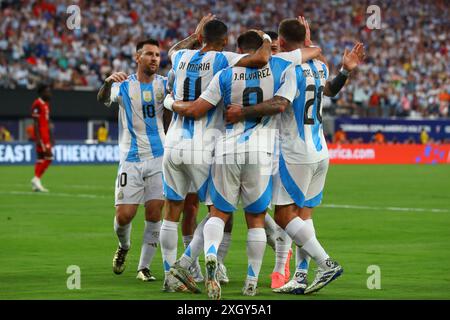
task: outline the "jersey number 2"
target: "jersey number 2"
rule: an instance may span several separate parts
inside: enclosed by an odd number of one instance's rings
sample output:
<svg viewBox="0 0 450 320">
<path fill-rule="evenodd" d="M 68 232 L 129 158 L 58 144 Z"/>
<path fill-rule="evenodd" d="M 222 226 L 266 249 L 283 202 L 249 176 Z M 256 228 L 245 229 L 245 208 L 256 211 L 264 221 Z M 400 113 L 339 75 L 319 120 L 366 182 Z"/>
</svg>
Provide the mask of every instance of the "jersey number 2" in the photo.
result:
<svg viewBox="0 0 450 320">
<path fill-rule="evenodd" d="M 304 120 L 304 124 L 307 125 L 314 125 L 315 123 L 314 118 L 308 116 L 309 110 L 314 104 L 316 101 L 316 116 L 319 123 L 322 123 L 322 117 L 321 113 L 322 105 L 322 101 L 324 86 L 320 86 L 316 93 L 316 86 L 314 85 L 308 85 L 306 88 L 306 93 L 305 97 L 311 96 L 311 95 L 307 94 L 312 92 L 312 97 L 308 99 L 305 103 Z"/>
</svg>

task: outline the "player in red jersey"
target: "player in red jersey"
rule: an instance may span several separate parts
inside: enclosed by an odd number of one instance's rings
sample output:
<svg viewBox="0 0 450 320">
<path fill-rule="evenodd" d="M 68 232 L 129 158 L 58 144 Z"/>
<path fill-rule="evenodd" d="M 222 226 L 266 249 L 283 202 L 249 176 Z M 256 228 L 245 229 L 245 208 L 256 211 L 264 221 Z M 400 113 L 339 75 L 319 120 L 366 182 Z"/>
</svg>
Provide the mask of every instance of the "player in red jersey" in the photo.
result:
<svg viewBox="0 0 450 320">
<path fill-rule="evenodd" d="M 52 140 L 49 117 L 50 113 L 50 107 L 49 103 L 51 96 L 51 89 L 49 85 L 42 84 L 38 88 L 38 98 L 32 103 L 32 117 L 34 121 L 34 127 L 37 158 L 36 156 L 35 171 L 35 175 L 31 181 L 33 191 L 48 192 L 48 190 L 42 186 L 40 179 L 51 163 L 53 158 L 52 151 Z"/>
</svg>

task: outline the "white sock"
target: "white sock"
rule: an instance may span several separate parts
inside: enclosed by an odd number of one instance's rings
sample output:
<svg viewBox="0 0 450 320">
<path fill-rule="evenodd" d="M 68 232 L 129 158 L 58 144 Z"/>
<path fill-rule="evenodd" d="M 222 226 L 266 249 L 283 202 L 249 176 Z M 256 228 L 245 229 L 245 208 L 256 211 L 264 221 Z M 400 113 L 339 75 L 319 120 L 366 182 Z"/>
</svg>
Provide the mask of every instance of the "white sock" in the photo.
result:
<svg viewBox="0 0 450 320">
<path fill-rule="evenodd" d="M 122 249 L 129 250 L 129 249 L 131 245 L 130 237 L 132 226 L 132 224 L 130 223 L 126 225 L 122 226 L 118 224 L 117 219 L 115 216 L 114 221 L 114 229 L 119 240 L 119 245 Z"/>
<path fill-rule="evenodd" d="M 252 228 L 248 229 L 247 240 L 248 269 L 247 274 L 247 281 L 257 281 L 261 267 L 265 249 L 267 241 L 266 237 L 265 228 Z"/>
<path fill-rule="evenodd" d="M 204 227 L 203 236 L 204 234 L 204 248 L 205 256 L 212 255 L 217 256 L 217 252 L 223 237 L 224 231 L 225 222 L 221 219 L 216 217 L 209 218 Z"/>
<path fill-rule="evenodd" d="M 218 252 L 217 254 L 219 263 L 223 264 L 223 262 L 228 252 L 231 241 L 231 233 L 229 232 L 224 232 L 222 241 L 219 247 Z"/>
<path fill-rule="evenodd" d="M 163 220 L 161 227 L 160 236 L 160 242 L 163 261 L 163 265 L 165 273 L 167 274 L 172 266 L 176 260 L 177 253 L 178 235 L 178 222 L 174 222 L 166 220 Z"/>
<path fill-rule="evenodd" d="M 320 244 L 315 236 L 314 230 L 306 223 L 298 217 L 296 217 L 290 221 L 286 227 L 285 230 L 288 234 L 298 246 L 302 246 L 309 256 L 311 256 L 314 260 L 320 267 L 327 268 L 325 261 L 329 257 L 323 248 Z"/>
<path fill-rule="evenodd" d="M 275 265 L 273 272 L 277 272 L 283 275 L 285 274 L 285 268 L 290 248 L 291 250 L 292 240 L 286 232 L 280 227 L 278 227 L 278 236 L 276 240 Z"/>
<path fill-rule="evenodd" d="M 183 254 L 179 260 L 181 267 L 188 269 L 194 262 L 199 264 L 198 259 L 204 244 L 203 230 L 206 223 L 210 216 L 207 216 L 198 224 L 196 228 L 193 236 L 187 247 L 185 244 L 185 250 Z"/>
<path fill-rule="evenodd" d="M 265 216 L 265 230 L 267 238 L 267 245 L 268 243 L 275 252 L 276 250 L 276 240 L 278 232 L 279 227 L 271 216 L 267 213 Z"/>
<path fill-rule="evenodd" d="M 307 273 L 308 271 L 309 266 L 311 258 L 303 248 L 297 246 L 296 249 L 296 272 Z M 310 226 L 309 227 L 313 230 L 315 236 L 314 224 L 313 226 L 313 221 L 312 219 L 308 219 L 303 221 Z"/>
<path fill-rule="evenodd" d="M 145 221 L 145 226 L 144 230 L 143 241 L 141 249 L 141 253 L 138 267 L 138 271 L 145 268 L 149 268 L 149 267 L 156 252 L 158 245 L 161 226 L 161 221 L 155 222 Z"/>
</svg>

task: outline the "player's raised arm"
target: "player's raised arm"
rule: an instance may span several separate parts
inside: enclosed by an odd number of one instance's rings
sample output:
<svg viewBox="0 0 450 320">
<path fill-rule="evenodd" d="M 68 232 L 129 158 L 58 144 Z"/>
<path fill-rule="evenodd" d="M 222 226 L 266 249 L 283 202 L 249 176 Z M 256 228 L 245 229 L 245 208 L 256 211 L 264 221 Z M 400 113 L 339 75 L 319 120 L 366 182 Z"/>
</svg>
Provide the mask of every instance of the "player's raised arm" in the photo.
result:
<svg viewBox="0 0 450 320">
<path fill-rule="evenodd" d="M 322 52 L 320 48 L 316 46 L 313 46 L 313 41 L 312 43 L 311 36 L 310 27 L 308 22 L 305 17 L 301 16 L 300 15 L 297 19 L 300 23 L 304 25 L 305 29 L 305 48 L 301 49 L 302 55 L 302 62 L 305 62 L 312 59 L 316 58 L 320 60 L 321 60 L 320 57 L 322 56 Z"/>
<path fill-rule="evenodd" d="M 107 78 L 105 79 L 104 83 L 100 89 L 97 96 L 97 100 L 102 103 L 103 103 L 108 106 L 109 106 L 114 99 L 111 99 L 111 88 L 113 83 L 116 82 L 120 83 L 121 82 L 127 79 L 127 75 L 123 72 L 115 72 Z"/>
<path fill-rule="evenodd" d="M 271 56 L 271 44 L 272 42 L 269 36 L 263 32 L 259 30 L 255 30 L 263 39 L 263 43 L 260 48 L 253 53 L 246 56 L 240 59 L 235 65 L 241 67 L 262 68 L 268 63 Z"/>
<path fill-rule="evenodd" d="M 365 56 L 365 52 L 364 47 L 362 43 L 358 42 L 349 53 L 347 49 L 345 49 L 342 61 L 342 67 L 340 71 L 336 77 L 330 81 L 327 81 L 323 92 L 325 96 L 333 97 L 342 89 L 346 82 L 351 71 L 358 67 L 363 61 Z"/>
<path fill-rule="evenodd" d="M 309 26 L 304 18 L 303 17 L 295 19 L 285 19 L 280 23 L 279 30 L 279 45 L 283 52 L 276 54 L 276 56 L 288 61 L 289 61 L 295 65 L 299 65 L 314 58 L 318 58 L 321 53 L 321 49 L 316 46 L 312 46 L 312 42 L 310 36 Z"/>
<path fill-rule="evenodd" d="M 216 18 L 214 14 L 213 16 L 210 12 L 209 14 L 203 17 L 198 24 L 194 33 L 186 38 L 180 41 L 170 48 L 168 52 L 169 59 L 172 60 L 172 55 L 177 51 L 184 49 L 193 49 L 195 46 L 199 44 L 199 35 L 201 35 L 202 34 L 204 25 L 208 22 Z"/>
</svg>

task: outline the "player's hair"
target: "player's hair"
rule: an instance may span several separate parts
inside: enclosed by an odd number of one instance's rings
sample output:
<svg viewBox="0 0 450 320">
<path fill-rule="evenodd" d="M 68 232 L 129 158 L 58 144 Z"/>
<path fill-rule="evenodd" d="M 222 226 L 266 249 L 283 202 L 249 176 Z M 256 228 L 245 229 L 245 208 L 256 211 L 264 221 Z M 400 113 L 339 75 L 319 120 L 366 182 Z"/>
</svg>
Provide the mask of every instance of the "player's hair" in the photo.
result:
<svg viewBox="0 0 450 320">
<path fill-rule="evenodd" d="M 264 31 L 266 34 L 270 36 L 271 40 L 277 40 L 278 38 L 278 33 L 274 31 L 270 31 L 271 30 L 267 31 Z"/>
<path fill-rule="evenodd" d="M 227 26 L 222 21 L 218 20 L 211 20 L 205 24 L 203 29 L 203 33 L 202 35 L 204 40 L 203 41 L 207 44 L 214 44 L 219 43 L 227 36 L 228 30 Z"/>
<path fill-rule="evenodd" d="M 40 96 L 47 88 L 51 88 L 52 87 L 48 84 L 46 83 L 42 83 L 37 86 L 37 94 Z"/>
<path fill-rule="evenodd" d="M 278 34 L 282 37 L 288 42 L 299 43 L 304 42 L 306 33 L 306 30 L 304 26 L 296 19 L 285 19 L 280 23 L 279 27 Z"/>
<path fill-rule="evenodd" d="M 157 40 L 149 38 L 149 39 L 144 40 L 137 43 L 136 47 L 136 51 L 138 51 L 144 47 L 144 45 L 148 44 L 150 45 L 154 45 L 158 47 L 159 47 L 159 42 Z"/>
<path fill-rule="evenodd" d="M 239 48 L 244 51 L 252 50 L 256 50 L 263 45 L 263 41 L 261 37 L 257 32 L 253 31 L 248 31 L 243 33 L 238 37 L 237 42 Z"/>
</svg>

